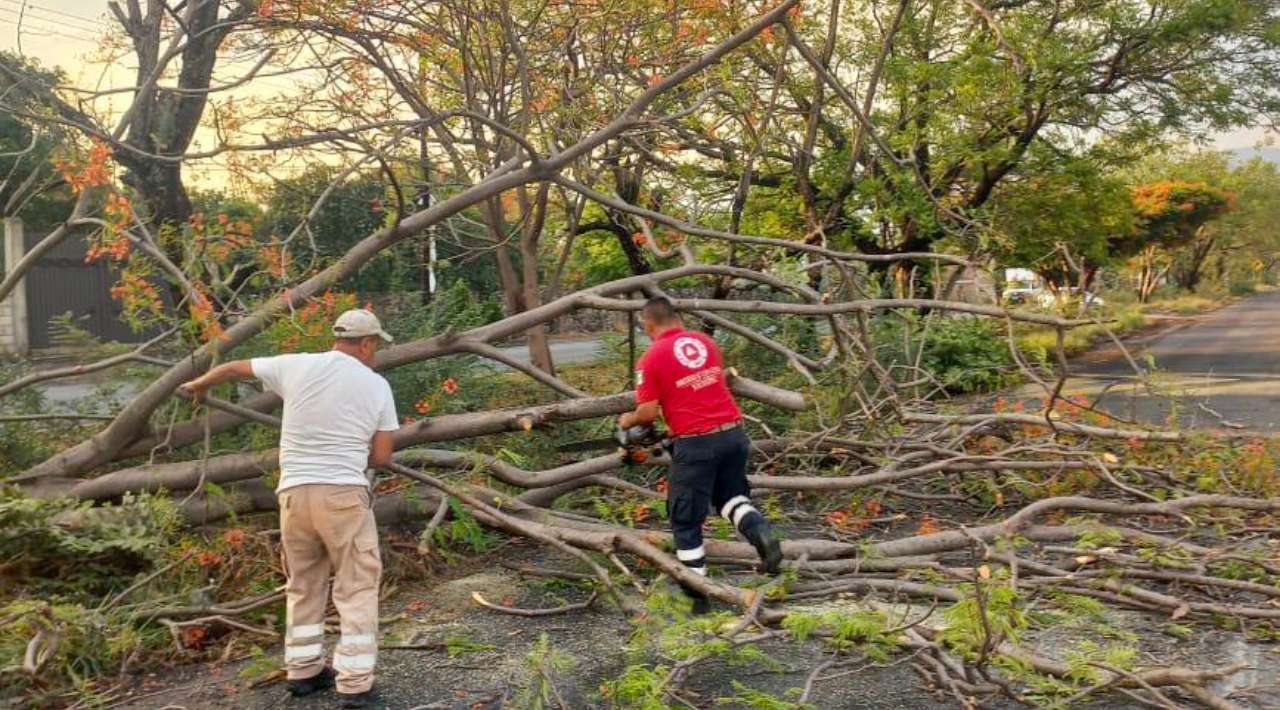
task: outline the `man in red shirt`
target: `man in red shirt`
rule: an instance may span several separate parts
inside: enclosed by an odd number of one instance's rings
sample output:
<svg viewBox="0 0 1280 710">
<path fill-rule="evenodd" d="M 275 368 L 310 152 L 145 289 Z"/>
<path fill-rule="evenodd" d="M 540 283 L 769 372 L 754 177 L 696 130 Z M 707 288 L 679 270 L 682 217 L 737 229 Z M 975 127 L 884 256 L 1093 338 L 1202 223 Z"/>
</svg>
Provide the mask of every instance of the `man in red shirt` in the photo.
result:
<svg viewBox="0 0 1280 710">
<path fill-rule="evenodd" d="M 648 300 L 642 310 L 644 327 L 653 342 L 637 365 L 636 410 L 623 415 L 618 422 L 625 429 L 654 422 L 661 413 L 675 442 L 668 482 L 668 509 L 679 560 L 696 573 L 706 575 L 706 559 L 701 530 L 711 505 L 757 549 L 767 574 L 777 574 L 782 557 L 779 541 L 774 538 L 766 518 L 751 504 L 746 474 L 750 443 L 742 425 L 742 415 L 727 385 L 722 356 L 714 340 L 703 333 L 685 330 L 669 299 L 659 297 Z M 698 613 L 709 608 L 705 597 L 686 587 Z"/>
</svg>

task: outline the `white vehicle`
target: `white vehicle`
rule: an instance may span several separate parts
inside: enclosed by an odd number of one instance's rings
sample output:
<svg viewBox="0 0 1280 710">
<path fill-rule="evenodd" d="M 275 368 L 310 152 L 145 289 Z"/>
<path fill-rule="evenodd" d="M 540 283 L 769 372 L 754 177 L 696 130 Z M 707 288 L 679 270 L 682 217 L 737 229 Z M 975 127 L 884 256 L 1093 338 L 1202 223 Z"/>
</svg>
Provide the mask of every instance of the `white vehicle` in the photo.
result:
<svg viewBox="0 0 1280 710">
<path fill-rule="evenodd" d="M 1036 298 L 1039 305 L 1044 308 L 1051 308 L 1058 304 L 1059 298 L 1065 301 L 1075 301 L 1081 299 L 1083 294 L 1083 299 L 1087 308 L 1098 308 L 1105 305 L 1104 299 L 1088 291 L 1083 291 L 1075 286 L 1071 288 L 1060 290 L 1056 296 L 1052 291 L 1043 290 L 1039 292 Z"/>
<path fill-rule="evenodd" d="M 1007 305 L 1018 305 L 1032 303 L 1039 303 L 1041 296 L 1047 293 L 1038 287 L 1018 287 L 1005 289 L 1002 294 L 1003 302 Z"/>
</svg>

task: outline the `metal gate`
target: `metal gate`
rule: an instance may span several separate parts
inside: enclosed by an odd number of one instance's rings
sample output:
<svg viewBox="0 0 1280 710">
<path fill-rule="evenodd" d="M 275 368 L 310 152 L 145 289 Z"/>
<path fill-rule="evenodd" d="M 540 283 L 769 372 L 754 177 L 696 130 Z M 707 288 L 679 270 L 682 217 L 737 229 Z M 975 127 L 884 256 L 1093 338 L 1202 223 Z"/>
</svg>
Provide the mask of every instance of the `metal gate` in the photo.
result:
<svg viewBox="0 0 1280 710">
<path fill-rule="evenodd" d="M 76 326 L 104 341 L 141 342 L 155 334 L 134 332 L 121 318 L 122 309 L 109 293 L 117 278 L 106 260 L 85 264 L 87 248 L 86 233 L 71 234 L 36 262 L 25 277 L 31 348 L 46 348 L 59 345 L 60 334 L 52 321 L 69 312 Z M 28 251 L 42 239 L 44 235 L 26 234 L 25 240 Z"/>
</svg>

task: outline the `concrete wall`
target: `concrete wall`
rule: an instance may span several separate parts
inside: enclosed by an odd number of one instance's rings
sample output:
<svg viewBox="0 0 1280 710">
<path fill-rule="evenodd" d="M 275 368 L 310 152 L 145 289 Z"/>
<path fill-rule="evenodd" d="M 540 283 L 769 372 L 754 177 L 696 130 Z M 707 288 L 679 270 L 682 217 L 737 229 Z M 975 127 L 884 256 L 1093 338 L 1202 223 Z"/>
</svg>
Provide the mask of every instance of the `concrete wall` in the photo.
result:
<svg viewBox="0 0 1280 710">
<path fill-rule="evenodd" d="M 28 316 L 26 306 L 25 278 L 0 304 L 0 351 L 25 355 L 29 349 Z M 14 269 L 25 253 L 24 248 L 23 223 L 19 218 L 4 219 L 3 249 L 5 274 Z"/>
</svg>

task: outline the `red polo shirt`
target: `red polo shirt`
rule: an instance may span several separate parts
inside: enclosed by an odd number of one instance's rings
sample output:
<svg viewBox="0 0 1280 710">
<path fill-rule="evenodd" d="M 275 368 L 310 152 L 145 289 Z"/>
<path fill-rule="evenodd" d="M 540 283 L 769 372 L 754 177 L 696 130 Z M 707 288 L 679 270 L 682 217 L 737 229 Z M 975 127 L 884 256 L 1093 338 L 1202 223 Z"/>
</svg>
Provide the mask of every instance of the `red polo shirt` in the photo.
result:
<svg viewBox="0 0 1280 710">
<path fill-rule="evenodd" d="M 727 385 L 722 356 L 715 342 L 703 333 L 676 328 L 661 334 L 637 363 L 637 404 L 658 400 L 664 418 L 672 434 L 682 436 L 704 433 L 740 420 L 741 413 Z"/>
</svg>

